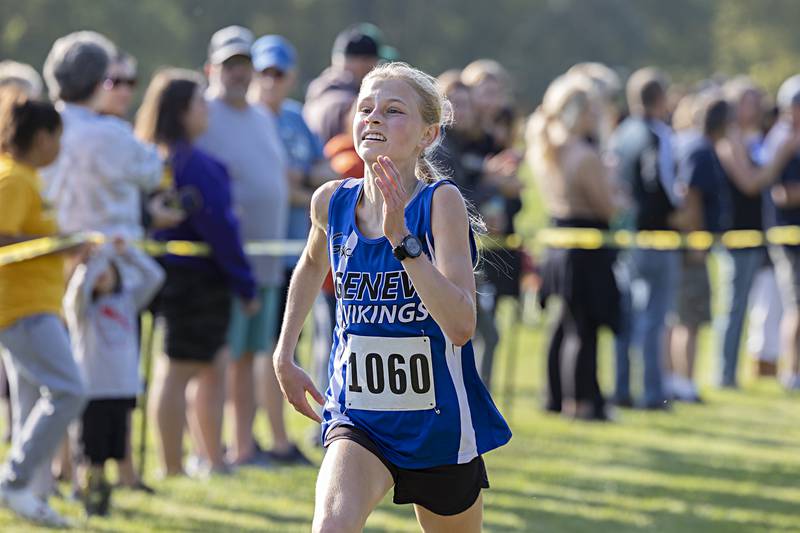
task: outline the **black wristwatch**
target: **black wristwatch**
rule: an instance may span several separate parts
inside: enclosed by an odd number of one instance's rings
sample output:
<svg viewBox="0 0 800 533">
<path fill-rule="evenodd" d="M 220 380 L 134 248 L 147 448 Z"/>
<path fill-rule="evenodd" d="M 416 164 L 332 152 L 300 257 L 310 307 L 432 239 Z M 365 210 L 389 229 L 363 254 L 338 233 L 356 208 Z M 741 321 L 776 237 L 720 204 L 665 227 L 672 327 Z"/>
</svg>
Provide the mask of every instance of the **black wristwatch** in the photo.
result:
<svg viewBox="0 0 800 533">
<path fill-rule="evenodd" d="M 422 245 L 420 240 L 414 235 L 406 235 L 398 246 L 393 248 L 393 256 L 400 261 L 402 261 L 407 258 L 415 258 L 420 256 L 422 252 Z"/>
</svg>

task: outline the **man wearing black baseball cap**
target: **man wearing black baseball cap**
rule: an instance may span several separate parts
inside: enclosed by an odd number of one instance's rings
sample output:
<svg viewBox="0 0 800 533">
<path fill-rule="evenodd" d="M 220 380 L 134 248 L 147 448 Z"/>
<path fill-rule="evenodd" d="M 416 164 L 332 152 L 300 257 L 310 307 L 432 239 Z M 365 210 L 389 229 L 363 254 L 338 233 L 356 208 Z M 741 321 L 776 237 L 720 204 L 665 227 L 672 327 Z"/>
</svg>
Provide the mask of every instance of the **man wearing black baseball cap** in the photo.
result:
<svg viewBox="0 0 800 533">
<path fill-rule="evenodd" d="M 357 96 L 362 79 L 381 60 L 390 60 L 396 58 L 396 51 L 391 47 L 382 45 L 382 34 L 375 25 L 363 23 L 349 27 L 340 33 L 335 40 L 332 52 L 332 65 L 325 70 L 308 86 L 303 114 L 306 121 L 313 132 L 319 136 L 324 145 L 330 138 L 346 130 L 344 122 Z"/>
</svg>

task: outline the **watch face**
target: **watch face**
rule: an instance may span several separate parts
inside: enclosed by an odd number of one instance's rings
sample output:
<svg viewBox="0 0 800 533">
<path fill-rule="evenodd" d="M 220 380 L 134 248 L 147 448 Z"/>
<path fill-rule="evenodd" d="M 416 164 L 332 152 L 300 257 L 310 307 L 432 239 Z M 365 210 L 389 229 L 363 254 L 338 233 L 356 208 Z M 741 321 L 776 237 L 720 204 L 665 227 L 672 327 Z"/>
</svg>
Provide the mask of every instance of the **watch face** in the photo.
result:
<svg viewBox="0 0 800 533">
<path fill-rule="evenodd" d="M 418 238 L 412 236 L 405 241 L 404 246 L 410 256 L 415 257 L 419 256 L 422 251 L 420 242 Z"/>
</svg>

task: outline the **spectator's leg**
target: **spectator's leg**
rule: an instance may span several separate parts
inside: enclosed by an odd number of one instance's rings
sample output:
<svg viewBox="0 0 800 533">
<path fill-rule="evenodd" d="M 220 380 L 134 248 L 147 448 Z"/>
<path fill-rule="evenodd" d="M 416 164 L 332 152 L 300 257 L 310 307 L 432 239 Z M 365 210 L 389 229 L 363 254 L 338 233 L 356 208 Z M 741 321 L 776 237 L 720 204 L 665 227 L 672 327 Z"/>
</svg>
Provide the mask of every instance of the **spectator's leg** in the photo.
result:
<svg viewBox="0 0 800 533">
<path fill-rule="evenodd" d="M 266 413 L 272 433 L 272 451 L 279 455 L 284 454 L 290 451 L 291 446 L 286 429 L 284 415 L 284 409 L 285 401 L 274 371 L 271 357 L 261 356 L 256 359 L 256 367 L 260 382 L 257 395 L 260 404 Z"/>
<path fill-rule="evenodd" d="M 747 346 L 755 365 L 755 374 L 759 377 L 768 375 L 775 376 L 777 371 L 777 361 L 781 350 L 780 341 L 780 324 L 782 316 L 782 306 L 774 269 L 770 266 L 761 268 L 755 279 L 750 297 L 751 307 L 749 321 Z"/>
<path fill-rule="evenodd" d="M 2 355 L 5 350 L 0 344 L 0 395 L 3 399 L 3 412 L 5 419 L 4 431 L 2 437 L 3 441 L 10 444 L 12 439 L 13 427 L 13 417 L 11 396 L 9 388 L 9 380 L 5 362 L 6 358 L 5 355 Z"/>
<path fill-rule="evenodd" d="M 223 353 L 218 353 L 211 365 L 205 365 L 194 379 L 195 383 L 193 401 L 192 417 L 196 423 L 195 430 L 202 442 L 204 457 L 213 469 L 219 471 L 225 468 L 224 457 L 221 439 L 225 394 L 225 369 L 227 360 Z"/>
<path fill-rule="evenodd" d="M 126 434 L 126 442 L 125 455 L 124 459 L 117 461 L 118 476 L 120 485 L 130 488 L 136 487 L 141 481 L 138 477 L 134 467 L 132 455 L 133 442 L 132 441 L 132 418 L 133 410 L 127 411 Z"/>
<path fill-rule="evenodd" d="M 698 325 L 679 323 L 672 327 L 671 350 L 671 359 L 673 374 L 673 392 L 677 400 L 695 401 L 697 397 L 696 389 L 693 383 L 694 367 L 696 356 L 696 347 L 698 331 Z"/>
<path fill-rule="evenodd" d="M 605 401 L 599 386 L 597 371 L 597 341 L 599 325 L 591 318 L 580 312 L 576 311 L 574 317 L 577 330 L 578 343 L 576 349 L 574 372 L 576 408 L 576 414 L 582 418 L 605 419 Z"/>
<path fill-rule="evenodd" d="M 720 285 L 724 291 L 723 306 L 719 328 L 721 351 L 721 373 L 719 377 L 720 385 L 728 387 L 736 386 L 737 365 L 743 327 L 746 314 L 748 297 L 756 272 L 762 261 L 761 249 L 743 249 L 720 253 Z"/>
<path fill-rule="evenodd" d="M 251 458 L 255 452 L 255 445 L 252 429 L 256 411 L 254 369 L 254 353 L 242 353 L 238 358 L 232 353 L 232 360 L 228 368 L 227 388 L 229 404 L 233 422 L 233 437 L 231 449 L 231 460 L 234 464 L 244 462 Z"/>
<path fill-rule="evenodd" d="M 629 287 L 621 287 L 620 294 L 621 320 L 620 329 L 614 337 L 615 359 L 615 386 L 614 401 L 617 405 L 628 406 L 632 404 L 632 399 L 630 389 L 630 360 L 629 355 L 632 342 L 633 319 L 631 296 Z"/>
<path fill-rule="evenodd" d="M 264 410 L 267 416 L 272 435 L 272 452 L 278 455 L 285 455 L 291 451 L 291 446 L 286 429 L 284 414 L 285 400 L 276 376 L 272 362 L 272 357 L 278 328 L 279 302 L 279 287 L 267 287 L 262 300 L 262 308 L 256 318 L 259 322 L 257 327 L 259 336 L 256 343 L 261 351 L 256 357 L 254 367 L 258 388 L 255 397 L 258 403 Z"/>
<path fill-rule="evenodd" d="M 672 297 L 676 288 L 676 273 L 678 268 L 677 255 L 672 252 L 643 250 L 639 253 L 642 290 L 646 294 L 635 308 L 639 330 L 637 337 L 637 344 L 640 348 L 643 362 L 644 403 L 646 407 L 656 407 L 662 405 L 665 399 L 663 366 L 665 347 L 665 327 L 667 315 L 671 307 Z"/>
<path fill-rule="evenodd" d="M 556 412 L 561 412 L 562 408 L 561 363 L 562 351 L 564 340 L 564 307 L 563 304 L 557 321 L 553 324 L 548 345 L 547 372 L 547 396 L 545 408 L 549 411 Z"/>
<path fill-rule="evenodd" d="M 782 354 L 785 359 L 785 363 L 782 373 L 782 379 L 785 385 L 790 388 L 800 387 L 800 328 L 800 251 L 787 247 L 776 247 L 770 250 L 775 266 L 776 275 L 783 299 L 783 317 L 781 323 L 781 334 Z"/>
<path fill-rule="evenodd" d="M 562 413 L 568 416 L 576 416 L 578 412 L 578 384 L 576 380 L 578 372 L 578 359 L 581 348 L 580 344 L 581 340 L 578 331 L 578 325 L 575 319 L 574 311 L 564 302 L 562 314 L 563 339 L 561 345 L 559 372 L 562 404 Z"/>
<path fill-rule="evenodd" d="M 20 433 L 8 455 L 3 474 L 3 484 L 12 487 L 24 487 L 28 485 L 37 469 L 49 462 L 56 448 L 65 434 L 68 424 L 81 413 L 86 401 L 85 388 L 77 365 L 72 355 L 69 339 L 64 325 L 56 315 L 43 314 L 25 318 L 0 332 L 0 340 L 10 352 L 15 370 L 19 375 L 20 380 L 40 387 L 44 392 L 35 404 L 22 425 Z"/>
<path fill-rule="evenodd" d="M 17 438 L 21 433 L 23 425 L 41 396 L 40 389 L 37 383 L 27 380 L 24 373 L 17 372 L 10 354 L 6 351 L 3 355 L 5 366 L 8 370 L 7 377 L 9 381 L 10 393 L 9 403 L 13 404 L 12 415 L 12 447 L 19 445 Z M 50 461 L 45 461 L 35 469 L 30 481 L 30 488 L 37 494 L 43 495 L 51 481 L 50 467 Z"/>
<path fill-rule="evenodd" d="M 159 450 L 165 476 L 183 475 L 182 458 L 183 431 L 187 416 L 186 391 L 189 382 L 201 369 L 203 363 L 173 360 L 166 358 L 162 358 L 161 371 L 157 373 L 149 408 L 151 417 L 155 419 L 159 434 Z"/>
</svg>

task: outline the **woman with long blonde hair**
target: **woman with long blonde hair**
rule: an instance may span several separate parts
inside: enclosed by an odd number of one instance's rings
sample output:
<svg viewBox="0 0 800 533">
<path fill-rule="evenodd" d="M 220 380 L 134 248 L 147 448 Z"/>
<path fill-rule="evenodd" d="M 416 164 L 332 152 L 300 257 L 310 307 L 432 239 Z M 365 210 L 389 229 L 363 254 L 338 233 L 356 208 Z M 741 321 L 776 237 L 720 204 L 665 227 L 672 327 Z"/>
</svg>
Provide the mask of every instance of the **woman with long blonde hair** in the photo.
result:
<svg viewBox="0 0 800 533">
<path fill-rule="evenodd" d="M 549 249 L 544 268 L 542 289 L 540 297 L 543 306 L 552 295 L 560 296 L 562 303 L 559 318 L 551 335 L 548 351 L 548 390 L 547 409 L 582 419 L 607 420 L 605 402 L 597 381 L 597 334 L 600 326 L 608 325 L 615 329 L 619 326 L 619 293 L 611 270 L 616 255 L 613 250 Z M 598 151 L 590 140 L 596 137 L 599 115 L 590 80 L 581 75 L 568 73 L 553 81 L 546 92 L 542 103 L 530 119 L 527 131 L 528 158 L 535 172 L 547 211 L 554 227 L 586 227 L 606 230 L 617 209 L 614 190 Z"/>
</svg>

